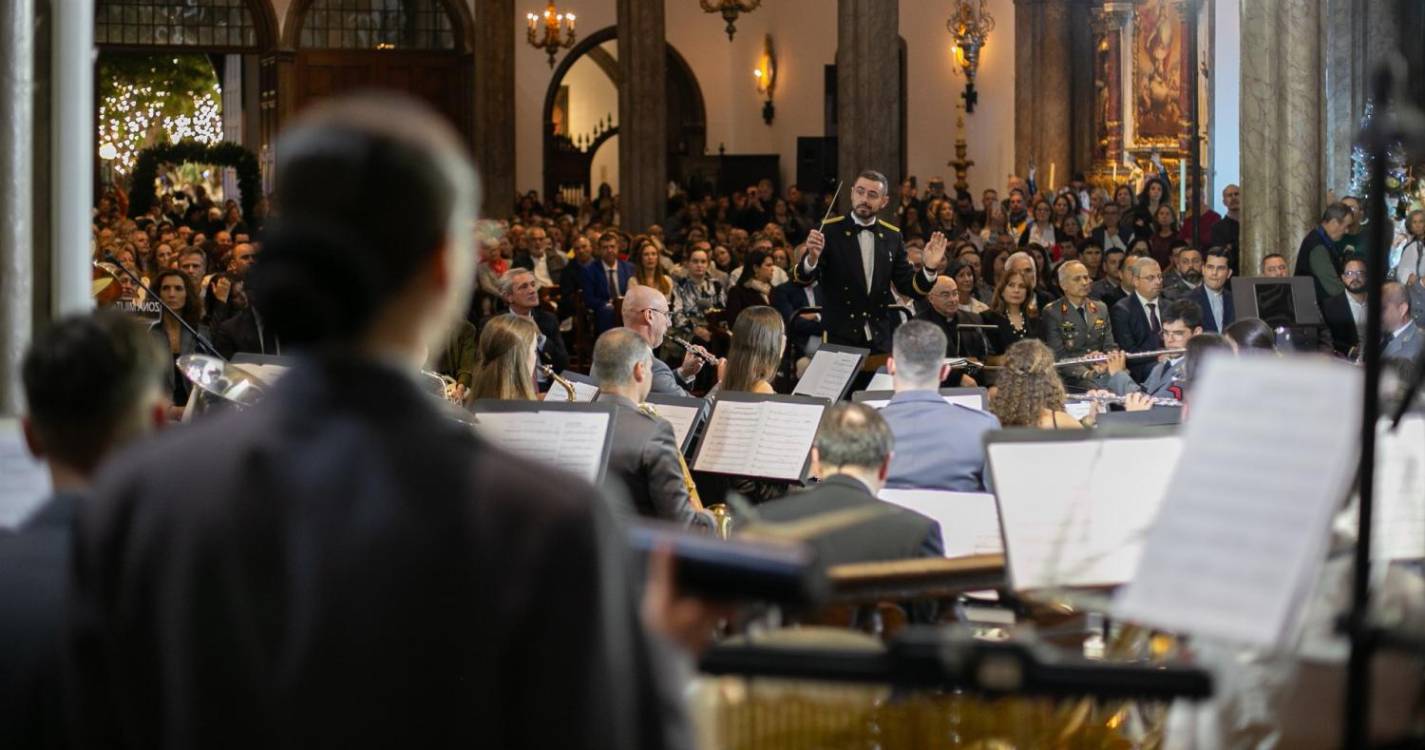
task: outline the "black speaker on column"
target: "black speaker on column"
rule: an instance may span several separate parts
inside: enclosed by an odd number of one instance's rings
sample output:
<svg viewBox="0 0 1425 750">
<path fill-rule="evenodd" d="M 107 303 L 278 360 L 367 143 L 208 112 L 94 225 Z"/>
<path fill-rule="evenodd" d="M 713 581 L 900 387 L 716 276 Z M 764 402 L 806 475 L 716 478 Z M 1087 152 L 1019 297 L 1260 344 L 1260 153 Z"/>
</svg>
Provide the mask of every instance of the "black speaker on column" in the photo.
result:
<svg viewBox="0 0 1425 750">
<path fill-rule="evenodd" d="M 833 137 L 797 137 L 797 159 L 796 184 L 803 191 L 809 193 L 821 193 L 834 191 L 837 175 L 837 139 Z"/>
</svg>

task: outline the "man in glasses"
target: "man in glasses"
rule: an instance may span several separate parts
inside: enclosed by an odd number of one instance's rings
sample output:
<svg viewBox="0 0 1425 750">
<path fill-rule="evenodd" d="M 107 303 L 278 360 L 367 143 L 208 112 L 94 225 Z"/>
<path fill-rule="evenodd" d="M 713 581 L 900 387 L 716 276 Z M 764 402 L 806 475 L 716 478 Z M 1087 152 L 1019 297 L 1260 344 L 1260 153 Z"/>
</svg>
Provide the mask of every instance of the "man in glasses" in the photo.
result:
<svg viewBox="0 0 1425 750">
<path fill-rule="evenodd" d="M 652 351 L 657 352 L 663 344 L 665 336 L 671 324 L 671 315 L 667 298 L 654 288 L 636 285 L 630 286 L 623 302 L 622 313 L 624 327 L 636 332 L 648 345 Z M 652 379 L 651 394 L 689 396 L 687 389 L 702 368 L 704 360 L 692 352 L 685 350 L 681 365 L 676 371 L 655 355 L 651 367 Z"/>
</svg>

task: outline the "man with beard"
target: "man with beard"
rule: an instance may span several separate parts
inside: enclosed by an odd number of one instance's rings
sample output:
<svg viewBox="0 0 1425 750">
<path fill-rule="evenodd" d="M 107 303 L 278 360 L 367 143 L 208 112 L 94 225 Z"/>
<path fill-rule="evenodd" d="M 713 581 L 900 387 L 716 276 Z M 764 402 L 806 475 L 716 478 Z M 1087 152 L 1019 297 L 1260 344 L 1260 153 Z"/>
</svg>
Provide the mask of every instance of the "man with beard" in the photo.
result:
<svg viewBox="0 0 1425 750">
<path fill-rule="evenodd" d="M 943 234 L 935 232 L 923 253 L 924 270 L 917 272 L 909 262 L 899 228 L 875 217 L 890 201 L 888 180 L 879 172 L 868 170 L 861 172 L 849 190 L 853 209 L 850 222 L 844 216 L 831 218 L 825 225 L 826 232 L 811 230 L 806 241 L 807 253 L 794 269 L 794 278 L 807 282 L 820 281 L 824 295 L 823 318 L 828 342 L 871 349 L 877 352 L 890 352 L 892 329 L 886 307 L 896 303 L 891 292 L 892 284 L 904 296 L 923 299 L 932 288 L 949 242 Z"/>
<path fill-rule="evenodd" d="M 1203 330 L 1210 333 L 1220 333 L 1229 325 L 1235 321 L 1235 308 L 1231 296 L 1226 293 L 1226 285 L 1232 274 L 1230 266 L 1230 253 L 1226 248 L 1214 247 L 1209 249 L 1203 265 L 1202 284 L 1187 295 L 1186 299 L 1195 302 L 1201 310 Z"/>
<path fill-rule="evenodd" d="M 1015 238 L 1016 243 L 1027 227 L 1029 219 L 1027 207 L 1026 193 L 1021 188 L 1013 188 L 1009 191 L 1008 206 L 1007 227 L 1010 234 Z"/>
<path fill-rule="evenodd" d="M 1367 299 L 1366 260 L 1358 255 L 1350 255 L 1344 260 L 1341 278 L 1346 291 L 1329 298 L 1322 305 L 1323 316 L 1330 331 L 1335 351 L 1343 356 L 1349 356 L 1362 340 L 1368 310 Z"/>
<path fill-rule="evenodd" d="M 1191 246 L 1183 246 L 1177 253 L 1174 259 L 1175 273 L 1170 280 L 1165 280 L 1162 296 L 1169 301 L 1174 301 L 1188 297 L 1201 286 L 1203 279 L 1203 257 L 1201 251 Z"/>
</svg>

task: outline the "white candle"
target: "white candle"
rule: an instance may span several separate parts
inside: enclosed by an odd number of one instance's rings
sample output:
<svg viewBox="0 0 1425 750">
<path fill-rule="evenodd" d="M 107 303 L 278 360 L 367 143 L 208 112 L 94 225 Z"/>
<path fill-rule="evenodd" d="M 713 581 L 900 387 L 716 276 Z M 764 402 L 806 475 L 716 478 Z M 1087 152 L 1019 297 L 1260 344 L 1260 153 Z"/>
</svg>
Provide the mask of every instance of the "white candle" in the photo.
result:
<svg viewBox="0 0 1425 750">
<path fill-rule="evenodd" d="M 1117 184 L 1118 174 L 1118 166 L 1116 162 L 1112 162 L 1112 179 L 1116 188 Z"/>
<path fill-rule="evenodd" d="M 1185 159 L 1180 158 L 1179 164 L 1180 168 L 1179 191 L 1180 195 L 1179 208 L 1180 215 L 1186 212 L 1186 173 L 1187 165 Z"/>
</svg>

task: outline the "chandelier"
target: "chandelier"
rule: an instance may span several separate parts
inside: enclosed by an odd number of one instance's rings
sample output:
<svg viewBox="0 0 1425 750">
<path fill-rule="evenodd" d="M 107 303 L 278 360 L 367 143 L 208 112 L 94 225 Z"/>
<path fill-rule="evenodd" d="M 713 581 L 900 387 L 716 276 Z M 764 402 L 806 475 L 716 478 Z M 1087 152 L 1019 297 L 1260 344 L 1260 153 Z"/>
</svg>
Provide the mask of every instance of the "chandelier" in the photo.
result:
<svg viewBox="0 0 1425 750">
<path fill-rule="evenodd" d="M 537 49 L 542 49 L 547 52 L 550 68 L 554 66 L 557 53 L 561 48 L 566 49 L 572 47 L 575 42 L 575 15 L 571 13 L 559 13 L 553 0 L 550 1 L 542 14 L 527 13 L 527 42 Z M 542 25 L 543 29 L 542 39 L 538 32 Z"/>
<path fill-rule="evenodd" d="M 749 13 L 760 7 L 762 0 L 700 0 L 700 6 L 706 13 L 719 13 L 727 23 L 726 30 L 730 42 L 733 38 L 735 33 L 735 22 L 740 13 Z"/>
<path fill-rule="evenodd" d="M 995 24 L 993 19 L 985 9 L 986 0 L 958 0 L 956 7 L 947 23 L 947 27 L 954 41 L 954 52 L 956 60 L 966 77 L 967 82 L 963 95 L 967 113 L 972 113 L 978 97 L 974 87 L 974 80 L 978 67 L 980 54 Z"/>
</svg>

